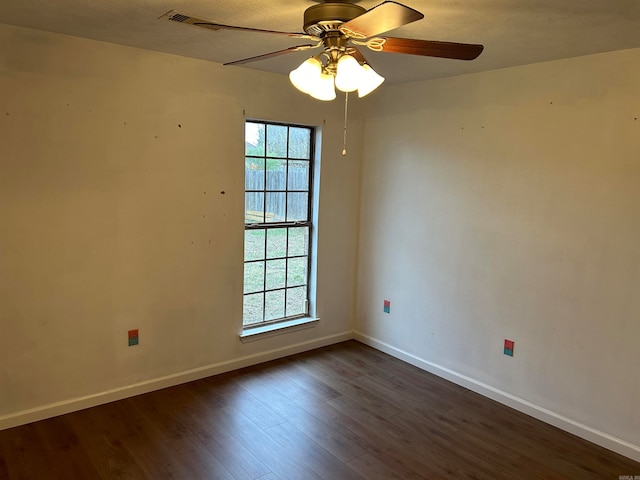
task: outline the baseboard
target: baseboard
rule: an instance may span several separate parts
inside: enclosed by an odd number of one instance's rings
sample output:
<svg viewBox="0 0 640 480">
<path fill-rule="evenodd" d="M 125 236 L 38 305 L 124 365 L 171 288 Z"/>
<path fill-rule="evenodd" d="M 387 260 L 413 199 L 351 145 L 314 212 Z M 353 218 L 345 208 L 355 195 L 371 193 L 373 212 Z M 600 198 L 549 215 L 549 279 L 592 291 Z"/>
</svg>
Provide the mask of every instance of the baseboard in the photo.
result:
<svg viewBox="0 0 640 480">
<path fill-rule="evenodd" d="M 186 371 L 87 396 L 50 404 L 4 416 L 0 416 L 0 430 L 6 429 L 92 407 L 192 381 L 295 354 L 352 339 L 353 331 L 348 331 L 252 355 L 242 357 Z"/>
<path fill-rule="evenodd" d="M 353 335 L 355 339 L 363 343 L 438 376 L 528 415 L 603 447 L 627 457 L 640 462 L 640 447 L 551 411 L 542 407 L 449 369 L 420 358 L 377 339 L 356 331 Z"/>
</svg>

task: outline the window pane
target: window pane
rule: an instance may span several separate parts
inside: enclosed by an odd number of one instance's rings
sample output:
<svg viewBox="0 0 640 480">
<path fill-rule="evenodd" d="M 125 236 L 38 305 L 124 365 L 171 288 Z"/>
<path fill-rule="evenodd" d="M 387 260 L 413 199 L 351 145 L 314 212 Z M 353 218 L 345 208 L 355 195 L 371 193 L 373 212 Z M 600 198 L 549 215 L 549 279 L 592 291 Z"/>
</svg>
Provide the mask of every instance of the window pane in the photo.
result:
<svg viewBox="0 0 640 480">
<path fill-rule="evenodd" d="M 266 290 L 281 288 L 285 288 L 285 279 L 286 259 L 280 260 L 271 260 L 267 261 L 266 282 Z"/>
<path fill-rule="evenodd" d="M 266 217 L 265 222 L 281 222 L 285 221 L 286 207 L 286 193 L 274 193 L 268 192 L 266 195 L 267 204 Z"/>
<path fill-rule="evenodd" d="M 243 321 L 244 325 L 258 323 L 263 321 L 263 310 L 264 294 L 262 293 L 257 294 L 245 295 L 243 303 Z"/>
<path fill-rule="evenodd" d="M 264 190 L 265 180 L 264 159 L 246 158 L 245 161 L 245 190 Z"/>
<path fill-rule="evenodd" d="M 267 183 L 266 190 L 286 190 L 287 160 L 281 160 L 269 159 L 267 162 Z"/>
<path fill-rule="evenodd" d="M 308 255 L 308 237 L 309 227 L 293 227 L 289 228 L 288 235 L 288 255 L 291 256 Z"/>
<path fill-rule="evenodd" d="M 247 261 L 263 259 L 265 258 L 265 230 L 245 230 L 244 255 L 244 260 Z"/>
<path fill-rule="evenodd" d="M 264 290 L 265 280 L 264 282 L 265 266 L 263 261 L 259 261 L 257 262 L 253 262 L 245 263 L 244 268 L 244 293 L 252 293 Z"/>
<path fill-rule="evenodd" d="M 287 255 L 287 228 L 275 228 L 267 230 L 267 254 L 266 258 L 281 258 Z"/>
<path fill-rule="evenodd" d="M 264 222 L 264 193 L 258 192 L 249 192 L 245 194 L 245 223 L 259 223 Z"/>
<path fill-rule="evenodd" d="M 287 126 L 275 125 L 267 125 L 267 157 L 286 157 L 287 151 Z"/>
<path fill-rule="evenodd" d="M 300 158 L 309 159 L 311 154 L 310 149 L 310 136 L 311 130 L 308 128 L 291 127 L 289 131 L 289 158 Z"/>
<path fill-rule="evenodd" d="M 249 155 L 264 156 L 265 150 L 265 124 L 246 122 L 245 127 L 245 155 Z"/>
<path fill-rule="evenodd" d="M 297 287 L 295 288 L 291 288 L 286 290 L 286 316 L 289 317 L 290 316 L 303 315 L 307 313 L 305 307 L 305 302 L 307 298 L 307 287 Z"/>
<path fill-rule="evenodd" d="M 243 323 L 245 327 L 307 314 L 310 252 L 310 232 L 311 178 L 313 174 L 313 127 L 271 124 L 260 121 L 246 121 L 245 133 L 245 210 Z M 304 222 L 307 226 L 299 226 L 299 222 Z"/>
<path fill-rule="evenodd" d="M 288 260 L 287 274 L 287 287 L 306 285 L 307 277 L 307 269 L 308 261 L 307 257 L 301 257 L 297 258 L 293 258 Z"/>
<path fill-rule="evenodd" d="M 272 320 L 284 317 L 285 311 L 285 295 L 284 290 L 279 290 L 271 292 L 265 292 L 265 320 Z"/>
<path fill-rule="evenodd" d="M 308 217 L 308 193 L 287 193 L 287 221 L 306 221 Z"/>
<path fill-rule="evenodd" d="M 309 174 L 310 162 L 306 161 L 290 161 L 288 169 L 288 183 L 287 190 L 300 190 L 307 191 L 309 188 Z"/>
</svg>

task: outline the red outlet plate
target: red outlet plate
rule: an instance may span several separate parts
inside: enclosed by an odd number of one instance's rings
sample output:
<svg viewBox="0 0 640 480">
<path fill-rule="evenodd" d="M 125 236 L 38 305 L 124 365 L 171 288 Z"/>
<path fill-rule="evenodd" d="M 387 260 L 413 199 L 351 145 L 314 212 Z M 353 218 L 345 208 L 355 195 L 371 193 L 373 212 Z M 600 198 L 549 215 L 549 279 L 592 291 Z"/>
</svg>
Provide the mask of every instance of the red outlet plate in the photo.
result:
<svg viewBox="0 0 640 480">
<path fill-rule="evenodd" d="M 128 330 L 128 345 L 131 346 L 138 345 L 139 341 L 138 334 L 138 329 Z"/>
<path fill-rule="evenodd" d="M 514 346 L 514 341 L 506 339 L 504 341 L 504 354 L 509 356 L 513 356 Z"/>
</svg>

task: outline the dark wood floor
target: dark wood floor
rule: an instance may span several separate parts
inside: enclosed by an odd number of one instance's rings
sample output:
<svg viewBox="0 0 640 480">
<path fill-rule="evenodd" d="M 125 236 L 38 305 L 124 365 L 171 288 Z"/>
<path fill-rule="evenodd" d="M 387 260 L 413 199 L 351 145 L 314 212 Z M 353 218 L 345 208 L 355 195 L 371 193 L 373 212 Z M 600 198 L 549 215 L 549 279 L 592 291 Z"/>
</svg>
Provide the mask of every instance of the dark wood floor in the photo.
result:
<svg viewBox="0 0 640 480">
<path fill-rule="evenodd" d="M 0 432 L 0 479 L 190 479 L 331 480 L 354 479 L 617 479 L 621 475 L 640 475 L 640 464 L 624 458 L 420 370 L 359 343 L 351 341 L 272 362 Z"/>
</svg>

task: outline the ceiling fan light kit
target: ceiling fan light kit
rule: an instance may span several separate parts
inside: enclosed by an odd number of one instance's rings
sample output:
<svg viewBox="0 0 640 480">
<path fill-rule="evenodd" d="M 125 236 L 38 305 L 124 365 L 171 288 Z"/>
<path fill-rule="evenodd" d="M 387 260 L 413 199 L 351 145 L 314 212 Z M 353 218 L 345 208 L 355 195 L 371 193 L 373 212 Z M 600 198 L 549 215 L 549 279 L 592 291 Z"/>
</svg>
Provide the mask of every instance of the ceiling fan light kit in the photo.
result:
<svg viewBox="0 0 640 480">
<path fill-rule="evenodd" d="M 313 41 L 317 43 L 293 46 L 285 49 L 230 62 L 224 65 L 237 65 L 270 58 L 292 52 L 323 47 L 322 53 L 308 59 L 290 73 L 290 81 L 297 89 L 317 99 L 328 101 L 336 98 L 335 88 L 344 92 L 358 91 L 359 98 L 369 94 L 382 84 L 384 78 L 373 70 L 358 48 L 362 46 L 375 51 L 465 60 L 477 59 L 483 49 L 482 45 L 377 36 L 386 32 L 424 18 L 424 14 L 397 2 L 388 0 L 368 10 L 360 6 L 343 2 L 327 2 L 309 7 L 304 11 L 303 26 L 305 34 L 227 25 L 189 16 L 172 10 L 161 17 L 172 21 L 196 26 L 212 30 L 231 30 L 280 35 Z"/>
<path fill-rule="evenodd" d="M 373 69 L 369 64 L 362 65 L 363 72 L 360 83 L 358 87 L 358 96 L 361 98 L 369 94 L 383 83 L 385 79 L 380 75 L 376 72 Z"/>
<path fill-rule="evenodd" d="M 322 71 L 322 64 L 320 60 L 314 57 L 311 57 L 304 62 L 297 68 L 289 73 L 289 77 L 292 84 L 303 93 L 310 94 L 316 90 Z"/>
<path fill-rule="evenodd" d="M 339 59 L 337 63 L 335 82 L 337 88 L 344 92 L 354 92 L 358 87 L 363 73 L 362 68 L 354 57 L 348 54 L 344 54 Z"/>
<path fill-rule="evenodd" d="M 327 64 L 323 64 L 319 58 L 315 57 L 309 58 L 289 74 L 290 81 L 298 90 L 320 100 L 330 101 L 336 98 L 335 88 L 343 92 L 352 92 L 357 90 L 360 98 L 370 93 L 383 83 L 384 78 L 375 72 L 371 66 L 366 63 L 362 65 L 351 55 L 344 53 L 336 62 L 330 58 Z"/>
<path fill-rule="evenodd" d="M 310 95 L 314 98 L 325 101 L 330 101 L 336 98 L 336 92 L 335 92 L 333 76 L 327 73 L 322 73 L 319 78 L 316 88 Z"/>
</svg>

